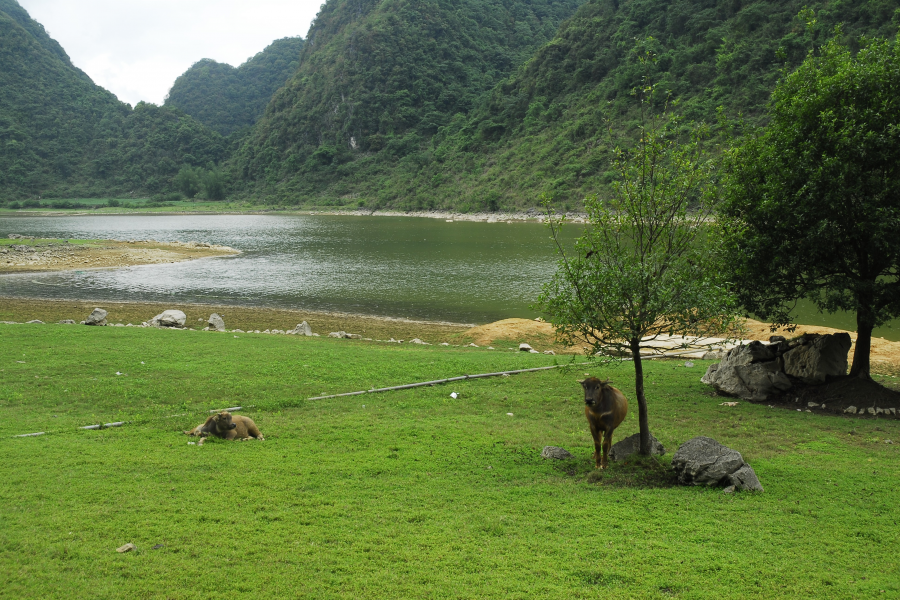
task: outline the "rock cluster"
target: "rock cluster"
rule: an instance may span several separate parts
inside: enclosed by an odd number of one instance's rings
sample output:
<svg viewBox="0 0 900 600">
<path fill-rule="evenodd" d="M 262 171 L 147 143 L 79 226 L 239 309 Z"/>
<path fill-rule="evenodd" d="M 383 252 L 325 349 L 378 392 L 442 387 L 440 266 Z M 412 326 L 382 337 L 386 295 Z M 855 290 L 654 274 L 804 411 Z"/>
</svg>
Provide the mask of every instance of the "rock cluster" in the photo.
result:
<svg viewBox="0 0 900 600">
<path fill-rule="evenodd" d="M 328 337 L 343 339 L 362 339 L 362 335 L 356 334 L 348 333 L 344 331 L 337 332 L 332 332 L 328 334 Z"/>
<path fill-rule="evenodd" d="M 846 332 L 826 335 L 807 334 L 791 340 L 782 339 L 768 344 L 757 341 L 735 347 L 727 352 L 721 362 L 710 366 L 701 381 L 714 387 L 717 392 L 754 401 L 764 401 L 772 394 L 790 389 L 793 384 L 791 377 L 808 384 L 824 383 L 828 377 L 845 376 L 847 369 L 847 355 L 851 345 L 850 336 Z"/>
<path fill-rule="evenodd" d="M 640 451 L 640 433 L 636 433 L 612 445 L 610 451 L 609 458 L 614 461 L 621 461 Z M 651 450 L 650 455 L 664 455 L 666 451 L 662 444 L 651 434 L 650 437 Z"/>
<path fill-rule="evenodd" d="M 563 460 L 573 458 L 575 457 L 566 450 L 560 447 L 550 446 L 545 446 L 541 453 L 541 457 L 545 459 L 550 459 Z"/>
<path fill-rule="evenodd" d="M 685 485 L 732 486 L 736 489 L 764 491 L 754 471 L 743 459 L 740 453 L 723 445 L 708 437 L 698 436 L 682 444 L 676 452 L 671 463 L 680 483 Z"/>
</svg>

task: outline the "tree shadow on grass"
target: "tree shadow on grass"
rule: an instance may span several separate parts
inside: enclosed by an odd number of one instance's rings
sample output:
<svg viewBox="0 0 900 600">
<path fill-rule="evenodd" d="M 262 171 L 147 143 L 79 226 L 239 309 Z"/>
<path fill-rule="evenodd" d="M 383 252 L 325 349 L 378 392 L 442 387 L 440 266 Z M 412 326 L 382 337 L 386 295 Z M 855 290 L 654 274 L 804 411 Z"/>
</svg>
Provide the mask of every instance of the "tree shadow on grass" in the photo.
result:
<svg viewBox="0 0 900 600">
<path fill-rule="evenodd" d="M 669 461 L 664 461 L 656 456 L 643 456 L 633 455 L 626 460 L 619 462 L 612 462 L 606 470 L 595 469 L 592 462 L 574 462 L 560 467 L 565 474 L 577 480 L 582 480 L 588 484 L 614 488 L 632 488 L 636 489 L 659 488 L 669 488 L 677 485 L 677 478 L 670 466 Z"/>
</svg>

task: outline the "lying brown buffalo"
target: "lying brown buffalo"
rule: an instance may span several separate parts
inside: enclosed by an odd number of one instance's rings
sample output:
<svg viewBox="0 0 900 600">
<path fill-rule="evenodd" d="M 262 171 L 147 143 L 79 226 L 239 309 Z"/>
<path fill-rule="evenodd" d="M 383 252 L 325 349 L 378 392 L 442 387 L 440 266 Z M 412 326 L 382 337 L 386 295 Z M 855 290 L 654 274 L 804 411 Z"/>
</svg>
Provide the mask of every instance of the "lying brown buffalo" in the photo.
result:
<svg viewBox="0 0 900 600">
<path fill-rule="evenodd" d="M 595 377 L 590 377 L 580 382 L 585 392 L 585 412 L 594 441 L 595 451 L 593 456 L 597 468 L 606 469 L 613 431 L 620 425 L 627 415 L 628 405 L 627 399 L 621 391 L 609 385 L 609 381 L 602 381 Z"/>
<path fill-rule="evenodd" d="M 211 435 L 228 440 L 248 440 L 252 438 L 263 440 L 263 436 L 251 418 L 239 415 L 231 415 L 227 410 L 217 414 L 209 416 L 204 423 L 185 433 L 188 435 L 205 437 Z"/>
</svg>

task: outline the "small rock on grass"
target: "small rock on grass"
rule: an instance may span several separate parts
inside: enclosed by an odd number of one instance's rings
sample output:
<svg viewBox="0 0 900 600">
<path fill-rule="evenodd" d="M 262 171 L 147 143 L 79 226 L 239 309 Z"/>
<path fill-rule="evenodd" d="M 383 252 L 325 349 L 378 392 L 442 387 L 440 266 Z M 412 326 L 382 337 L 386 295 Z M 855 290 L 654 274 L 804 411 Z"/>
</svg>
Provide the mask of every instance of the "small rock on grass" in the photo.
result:
<svg viewBox="0 0 900 600">
<path fill-rule="evenodd" d="M 128 543 L 116 549 L 117 553 L 124 553 L 132 551 L 137 549 L 135 545 L 132 543 Z"/>
<path fill-rule="evenodd" d="M 575 457 L 566 450 L 560 447 L 550 446 L 545 446 L 541 453 L 541 457 L 545 459 L 550 459 L 563 460 L 573 458 Z"/>
</svg>

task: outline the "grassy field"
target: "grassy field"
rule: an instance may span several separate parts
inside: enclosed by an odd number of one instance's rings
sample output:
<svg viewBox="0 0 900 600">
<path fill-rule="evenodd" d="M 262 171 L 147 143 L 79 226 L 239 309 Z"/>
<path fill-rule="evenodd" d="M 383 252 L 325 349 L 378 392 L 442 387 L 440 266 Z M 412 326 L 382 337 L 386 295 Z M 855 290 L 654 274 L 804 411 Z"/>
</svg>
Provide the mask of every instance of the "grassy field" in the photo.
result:
<svg viewBox="0 0 900 600">
<path fill-rule="evenodd" d="M 548 365 L 566 358 L 469 348 L 423 347 L 316 338 L 49 325 L 0 325 L 0 590 L 9 598 L 892 598 L 900 597 L 898 502 L 900 498 L 900 420 L 835 418 L 744 403 L 729 409 L 700 382 L 704 361 L 647 363 L 651 427 L 669 451 L 663 459 L 614 464 L 602 475 L 591 468 L 591 445 L 576 379 L 585 372 L 610 378 L 630 396 L 631 367 L 582 367 L 355 397 L 310 401 L 307 397 L 465 374 Z M 667 466 L 679 443 L 706 434 L 742 452 L 767 490 L 726 496 L 720 489 L 676 487 Z M 202 421 L 208 409 L 244 405 L 266 436 L 265 442 L 208 442 L 199 448 L 180 432 Z M 569 461 L 543 461 L 538 454 L 544 445 L 564 446 L 577 457 Z M 77 426 L 121 420 L 132 422 L 120 428 L 84 432 Z M 617 432 L 617 440 L 637 431 L 635 410 Z M 138 550 L 120 555 L 115 549 L 130 541 Z M 34 439 L 10 436 L 48 430 Z"/>
</svg>

